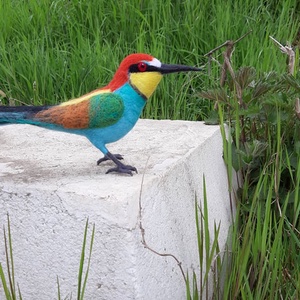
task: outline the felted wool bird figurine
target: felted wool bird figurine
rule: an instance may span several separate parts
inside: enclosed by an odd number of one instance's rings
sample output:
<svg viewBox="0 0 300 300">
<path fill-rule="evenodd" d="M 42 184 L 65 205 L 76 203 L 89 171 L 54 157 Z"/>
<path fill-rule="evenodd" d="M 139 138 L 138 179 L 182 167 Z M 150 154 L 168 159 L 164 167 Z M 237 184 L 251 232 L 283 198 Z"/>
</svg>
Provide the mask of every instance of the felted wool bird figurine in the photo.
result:
<svg viewBox="0 0 300 300">
<path fill-rule="evenodd" d="M 53 106 L 0 106 L 0 123 L 16 123 L 37 125 L 46 128 L 84 136 L 97 148 L 105 155 L 97 161 L 98 166 L 101 162 L 108 160 L 112 160 L 116 166 L 110 169 L 105 173 L 116 172 L 132 175 L 132 172 L 137 172 L 136 168 L 132 166 L 123 164 L 120 160 L 124 158 L 119 154 L 113 154 L 108 151 L 106 144 L 114 142 L 120 139 L 128 133 L 135 125 L 147 101 L 155 90 L 163 75 L 176 72 L 197 71 L 202 70 L 195 67 L 181 65 L 163 64 L 157 59 L 147 54 L 141 54 L 138 53 L 129 55 L 122 61 L 113 78 L 107 86 L 95 90 L 78 98 Z"/>
</svg>

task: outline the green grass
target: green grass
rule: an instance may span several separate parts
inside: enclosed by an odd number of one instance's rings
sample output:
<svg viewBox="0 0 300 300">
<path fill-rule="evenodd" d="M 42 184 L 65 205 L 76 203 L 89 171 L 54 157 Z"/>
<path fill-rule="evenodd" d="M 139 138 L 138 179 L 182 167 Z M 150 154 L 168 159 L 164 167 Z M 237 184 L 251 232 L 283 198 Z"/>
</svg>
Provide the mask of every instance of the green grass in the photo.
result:
<svg viewBox="0 0 300 300">
<path fill-rule="evenodd" d="M 296 70 L 291 74 L 271 72 L 260 74 L 253 68 L 242 67 L 234 71 L 234 75 L 229 77 L 224 86 L 202 92 L 202 96 L 215 102 L 218 109 L 220 124 L 224 147 L 224 160 L 228 169 L 229 184 L 233 179 L 233 167 L 242 179 L 242 184 L 238 192 L 238 210 L 235 223 L 233 227 L 230 250 L 222 261 L 222 269 L 226 271 L 223 293 L 221 299 L 298 299 L 300 294 L 300 270 L 298 266 L 300 259 L 300 223 L 299 218 L 300 202 L 300 118 L 296 111 L 296 104 L 300 89 L 300 79 L 298 50 L 296 50 Z M 231 134 L 226 139 L 224 121 L 228 123 Z"/>
<path fill-rule="evenodd" d="M 8 104 L 8 100 L 34 105 L 55 104 L 88 92 L 109 82 L 120 61 L 127 55 L 133 52 L 149 53 L 166 63 L 179 63 L 206 67 L 202 74 L 173 74 L 164 79 L 146 107 L 143 118 L 201 120 L 210 115 L 211 122 L 218 120 L 228 122 L 232 133 L 227 142 L 221 125 L 224 141 L 224 159 L 228 167 L 228 176 L 230 186 L 233 176 L 232 167 L 240 171 L 245 182 L 239 191 L 238 210 L 232 232 L 231 249 L 218 264 L 218 271 L 227 272 L 222 294 L 215 292 L 215 299 L 300 299 L 300 232 L 299 216 L 300 212 L 300 126 L 294 110 L 295 99 L 300 93 L 300 75 L 296 69 L 294 76 L 286 76 L 286 58 L 270 40 L 270 34 L 284 44 L 288 41 L 299 46 L 300 3 L 296 0 L 278 1 L 246 0 L 228 1 L 224 0 L 202 1 L 145 1 L 141 0 L 123 1 L 27 0 L 1 0 L 0 5 L 0 90 L 3 104 Z M 238 106 L 235 86 L 229 80 L 223 88 L 219 88 L 220 66 L 214 60 L 209 64 L 204 54 L 228 40 L 235 40 L 252 29 L 252 33 L 239 42 L 232 57 L 232 65 L 242 85 L 247 81 L 243 88 L 243 96 L 248 109 Z M 207 213 L 204 207 L 196 217 L 201 268 L 207 268 L 212 261 L 210 254 L 218 251 L 217 242 L 210 246 L 206 224 Z M 206 275 L 201 280 L 193 275 L 187 287 L 187 298 L 200 299 L 206 283 Z M 221 48 L 212 57 L 223 63 Z M 4 286 L 4 272 L 0 274 L 5 290 L 9 294 L 9 285 L 15 286 L 13 282 Z M 215 102 L 204 98 L 218 100 L 218 111 L 212 110 Z M 206 264 L 201 259 L 203 252 L 208 253 Z M 297 69 L 299 65 L 299 52 L 296 52 Z M 200 95 L 200 91 L 208 91 L 205 97 Z M 85 286 L 85 280 L 79 278 L 81 286 Z M 8 253 L 12 254 L 12 248 L 7 247 Z M 220 286 L 216 286 L 216 291 L 220 291 Z M 201 269 L 207 274 L 208 269 Z"/>
<path fill-rule="evenodd" d="M 1 262 L 0 265 L 0 277 L 5 296 L 7 300 L 14 300 L 18 299 L 22 300 L 21 290 L 20 292 L 19 285 L 16 289 L 15 274 L 14 261 L 13 256 L 12 237 L 11 233 L 10 220 L 9 215 L 7 215 L 7 231 L 3 227 L 4 240 L 6 263 L 7 274 L 6 276 Z M 8 230 L 8 235 L 7 233 Z"/>
<path fill-rule="evenodd" d="M 4 246 L 6 261 L 6 267 L 7 268 L 3 268 L 2 263 L 0 263 L 0 280 L 5 296 L 5 300 L 22 300 L 22 296 L 20 287 L 16 282 L 16 276 L 15 274 L 14 263 L 12 241 L 11 228 L 9 215 L 7 213 L 7 229 L 3 226 L 4 238 Z M 78 275 L 78 280 L 77 295 L 76 299 L 81 300 L 85 299 L 84 296 L 86 290 L 88 277 L 89 272 L 93 246 L 94 242 L 95 228 L 95 224 L 93 224 L 89 248 L 88 256 L 86 257 L 85 251 L 87 250 L 87 238 L 89 222 L 88 219 L 86 221 L 82 245 L 81 255 L 80 259 Z M 59 278 L 57 275 L 57 299 L 72 300 L 72 294 L 62 298 L 60 288 Z M 7 237 L 6 230 L 9 232 Z M 5 269 L 6 269 L 7 273 L 5 275 Z M 88 265 L 85 268 L 85 263 Z"/>
<path fill-rule="evenodd" d="M 152 54 L 165 63 L 178 63 L 201 66 L 207 63 L 207 59 L 202 56 L 218 45 L 229 39 L 236 39 L 252 29 L 253 33 L 241 42 L 234 56 L 234 62 L 238 65 L 250 65 L 261 71 L 269 70 L 271 66 L 279 71 L 284 69 L 284 58 L 280 57 L 268 37 L 270 34 L 284 41 L 291 41 L 295 38 L 299 20 L 299 2 L 294 0 L 268 4 L 264 1 L 198 1 L 194 0 L 184 1 L 143 1 L 139 0 L 127 1 L 108 1 L 46 0 L 41 2 L 34 0 L 25 1 L 3 0 L 0 4 L 0 89 L 9 97 L 31 104 L 54 104 L 83 94 L 109 82 L 120 61 L 128 54 L 135 52 L 144 52 Z M 171 75 L 162 82 L 143 113 L 146 118 L 163 118 L 197 120 L 206 116 L 210 108 L 210 104 L 195 97 L 195 90 L 200 90 L 213 83 L 205 71 L 200 75 Z M 216 65 L 212 65 L 212 73 L 218 72 Z"/>
</svg>

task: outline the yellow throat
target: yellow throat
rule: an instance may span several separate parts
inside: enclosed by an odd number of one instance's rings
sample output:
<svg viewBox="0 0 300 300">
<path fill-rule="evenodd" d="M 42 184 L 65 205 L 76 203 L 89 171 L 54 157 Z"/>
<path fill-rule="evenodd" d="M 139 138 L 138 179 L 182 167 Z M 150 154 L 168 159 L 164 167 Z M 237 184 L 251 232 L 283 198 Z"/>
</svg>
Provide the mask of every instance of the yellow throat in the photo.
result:
<svg viewBox="0 0 300 300">
<path fill-rule="evenodd" d="M 157 72 L 146 72 L 142 73 L 140 72 L 138 73 L 131 73 L 130 76 L 130 84 L 143 95 L 148 99 L 153 93 L 157 87 L 157 86 L 162 78 L 163 77 L 161 73 Z"/>
</svg>

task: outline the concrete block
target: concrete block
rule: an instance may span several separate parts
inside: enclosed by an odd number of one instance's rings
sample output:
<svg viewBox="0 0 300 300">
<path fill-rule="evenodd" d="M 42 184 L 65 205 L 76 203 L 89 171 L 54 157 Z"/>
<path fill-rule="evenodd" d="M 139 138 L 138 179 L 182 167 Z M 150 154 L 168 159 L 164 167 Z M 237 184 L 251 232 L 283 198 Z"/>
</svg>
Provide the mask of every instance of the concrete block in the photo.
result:
<svg viewBox="0 0 300 300">
<path fill-rule="evenodd" d="M 39 300 L 57 299 L 57 275 L 59 279 L 62 299 L 72 294 L 72 299 L 76 298 L 78 273 L 84 228 L 87 217 L 96 227 L 93 252 L 85 299 L 112 299 L 116 300 L 153 299 L 185 300 L 185 284 L 181 273 L 175 261 L 169 257 L 161 257 L 144 248 L 141 242 L 141 232 L 139 226 L 139 199 L 142 205 L 142 220 L 147 244 L 158 252 L 174 254 L 179 260 L 185 271 L 197 269 L 199 265 L 197 247 L 194 204 L 196 193 L 199 203 L 203 200 L 203 176 L 205 174 L 210 218 L 209 223 L 212 234 L 214 222 L 221 222 L 220 247 L 224 247 L 231 222 L 231 207 L 229 199 L 226 172 L 222 157 L 222 141 L 218 126 L 207 126 L 200 122 L 139 120 L 136 126 L 125 138 L 108 146 L 111 152 L 123 154 L 126 163 L 136 166 L 139 172 L 133 176 L 104 173 L 113 163 L 106 162 L 97 167 L 96 161 L 103 155 L 83 137 L 48 130 L 28 125 L 6 125 L 0 127 L 0 226 L 6 225 L 6 213 L 10 215 L 16 278 L 24 299 Z M 0 261 L 5 267 L 4 243 L 0 234 Z M 0 299 L 3 299 L 3 291 L 0 287 Z"/>
</svg>

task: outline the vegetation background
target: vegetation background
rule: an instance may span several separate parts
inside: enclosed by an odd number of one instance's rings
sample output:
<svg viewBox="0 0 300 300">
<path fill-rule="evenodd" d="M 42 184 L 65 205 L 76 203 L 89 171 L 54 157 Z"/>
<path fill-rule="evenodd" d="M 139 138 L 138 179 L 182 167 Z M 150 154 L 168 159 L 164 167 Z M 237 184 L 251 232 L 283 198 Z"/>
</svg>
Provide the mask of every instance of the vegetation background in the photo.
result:
<svg viewBox="0 0 300 300">
<path fill-rule="evenodd" d="M 123 58 L 132 52 L 145 52 L 153 55 L 164 63 L 178 63 L 205 67 L 202 74 L 173 74 L 164 79 L 146 107 L 143 118 L 166 119 L 204 120 L 209 116 L 210 122 L 227 121 L 233 134 L 227 143 L 224 139 L 224 158 L 228 168 L 229 178 L 232 178 L 231 167 L 241 172 L 244 182 L 239 191 L 238 211 L 232 234 L 232 245 L 228 260 L 222 260 L 215 243 L 212 251 L 217 255 L 217 270 L 228 267 L 223 289 L 216 283 L 215 299 L 300 299 L 300 226 L 299 222 L 300 206 L 300 126 L 296 103 L 300 90 L 299 62 L 300 26 L 300 4 L 299 0 L 274 1 L 252 0 L 192 0 L 174 1 L 146 0 L 115 1 L 93 0 L 88 1 L 72 0 L 1 0 L 0 5 L 0 100 L 3 105 L 14 104 L 50 105 L 58 103 L 81 95 L 108 83 Z M 209 63 L 206 53 L 228 40 L 236 40 L 248 31 L 252 32 L 238 43 L 232 57 L 232 65 L 236 76 L 229 76 L 225 86 L 220 87 L 220 66 L 223 62 L 222 48 L 213 54 L 214 59 Z M 285 45 L 288 40 L 294 47 L 296 54 L 295 70 L 287 76 L 287 59 L 269 37 L 271 35 Z M 204 283 L 194 278 L 190 286 L 187 282 L 187 298 L 200 299 Z M 242 86 L 243 106 L 238 100 L 236 81 Z"/>
<path fill-rule="evenodd" d="M 299 28 L 299 17 L 300 5 L 297 0 L 281 1 L 267 1 L 256 0 L 252 1 L 212 0 L 165 1 L 149 0 L 111 1 L 47 0 L 43 1 L 29 0 L 2 0 L 0 4 L 0 89 L 9 97 L 34 105 L 55 104 L 83 94 L 106 84 L 110 81 L 121 60 L 127 55 L 134 52 L 150 53 L 165 63 L 179 63 L 199 66 L 207 64 L 207 59 L 202 55 L 229 39 L 234 40 L 252 29 L 252 34 L 241 42 L 235 52 L 233 59 L 236 66 L 249 65 L 260 71 L 285 71 L 285 57 L 281 56 L 270 40 L 268 35 L 273 35 L 281 41 L 297 42 L 296 35 Z M 172 75 L 161 83 L 158 90 L 152 98 L 145 110 L 144 117 L 151 118 L 163 118 L 197 120 L 204 118 L 212 107 L 198 98 L 195 92 L 206 88 L 216 81 L 214 75 L 219 74 L 219 66 L 213 64 L 217 71 L 208 76 L 206 71 L 191 83 L 191 78 L 184 75 Z"/>
</svg>

